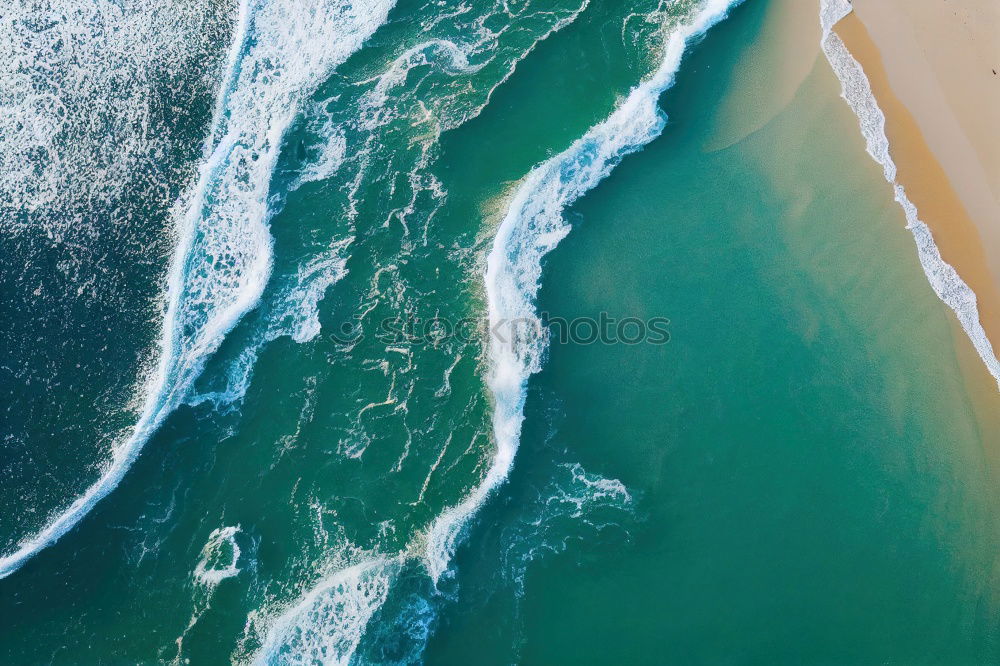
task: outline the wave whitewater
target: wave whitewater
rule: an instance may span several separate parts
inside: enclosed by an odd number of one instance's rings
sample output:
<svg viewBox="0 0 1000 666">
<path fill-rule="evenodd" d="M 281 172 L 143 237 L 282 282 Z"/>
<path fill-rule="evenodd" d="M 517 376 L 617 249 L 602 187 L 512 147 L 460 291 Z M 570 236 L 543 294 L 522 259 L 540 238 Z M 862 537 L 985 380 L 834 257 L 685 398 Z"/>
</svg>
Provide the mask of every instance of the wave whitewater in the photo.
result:
<svg viewBox="0 0 1000 666">
<path fill-rule="evenodd" d="M 110 0 L 47 0 L 43 2 L 15 2 L 0 15 L 0 144 L 0 209 L 6 211 L 0 227 L 7 234 L 40 233 L 57 242 L 75 239 L 82 221 L 69 213 L 112 204 L 121 197 L 129 182 L 165 168 L 162 156 L 172 142 L 170 127 L 165 126 L 155 95 L 162 92 L 162 79 L 195 68 L 215 69 L 208 43 L 219 27 L 215 21 L 222 8 L 161 0 L 121 3 Z M 180 96 L 171 102 L 183 103 Z"/>
<path fill-rule="evenodd" d="M 671 86 L 688 44 L 724 18 L 738 0 L 708 0 L 699 4 L 697 10 L 667 29 L 660 66 L 647 79 L 634 88 L 612 114 L 562 152 L 536 167 L 519 187 L 496 234 L 487 261 L 485 280 L 489 321 L 492 329 L 507 322 L 529 321 L 541 326 L 534 304 L 540 285 L 542 260 L 571 230 L 563 215 L 564 209 L 602 181 L 626 155 L 636 152 L 661 134 L 667 119 L 657 103 L 661 94 Z M 425 566 L 436 584 L 446 572 L 464 527 L 490 494 L 504 482 L 510 471 L 519 442 L 528 378 L 541 369 L 546 343 L 544 339 L 525 341 L 512 336 L 507 344 L 492 335 L 487 353 L 490 367 L 487 383 L 494 399 L 493 429 L 496 453 L 484 480 L 463 502 L 446 510 L 432 524 L 426 536 Z"/>
<path fill-rule="evenodd" d="M 936 294 L 956 315 L 962 327 L 1000 389 L 1000 363 L 980 321 L 976 295 L 952 266 L 943 260 L 929 227 L 919 219 L 917 208 L 909 199 L 903 186 L 897 182 L 896 166 L 891 156 L 889 142 L 885 132 L 885 116 L 878 104 L 862 66 L 851 54 L 844 43 L 833 29 L 834 25 L 854 10 L 849 0 L 821 0 L 820 20 L 823 34 L 821 44 L 824 53 L 842 86 L 842 96 L 858 118 L 861 131 L 865 139 L 867 152 L 882 167 L 885 179 L 893 187 L 894 197 L 903 210 L 907 221 L 907 227 L 913 235 L 922 269 Z"/>
<path fill-rule="evenodd" d="M 283 610 L 264 620 L 263 639 L 247 661 L 257 664 L 286 663 L 352 663 L 371 618 L 382 608 L 410 558 L 418 558 L 435 588 L 447 571 L 462 532 L 488 496 L 504 482 L 511 468 L 519 440 L 528 376 L 541 369 L 545 341 L 518 341 L 513 346 L 493 345 L 487 350 L 490 366 L 487 383 L 495 402 L 493 425 L 496 453 L 482 482 L 461 502 L 443 511 L 405 551 L 392 557 L 369 554 L 328 575 Z M 570 230 L 562 215 L 564 209 L 604 179 L 625 156 L 639 150 L 661 134 L 667 119 L 658 106 L 659 97 L 672 84 L 687 45 L 721 20 L 739 0 L 706 0 L 696 4 L 696 10 L 666 27 L 662 58 L 656 70 L 629 94 L 613 113 L 562 152 L 532 170 L 518 190 L 496 234 L 487 261 L 485 280 L 491 326 L 505 319 L 536 318 L 533 303 L 540 285 L 541 260 Z"/>
<path fill-rule="evenodd" d="M 388 597 L 392 583 L 401 565 L 400 557 L 389 559 L 377 557 L 343 569 L 324 579 L 293 606 L 287 609 L 270 624 L 262 645 L 253 658 L 253 666 L 264 666 L 270 664 L 313 664 L 317 663 L 343 665 L 349 664 L 361 641 L 369 622 Z"/>
<path fill-rule="evenodd" d="M 131 435 L 116 448 L 98 480 L 36 534 L 22 541 L 16 550 L 0 558 L 0 579 L 12 574 L 29 559 L 73 528 L 99 501 L 117 487 L 143 447 L 164 419 L 182 400 L 209 357 L 242 316 L 257 304 L 270 275 L 272 250 L 268 226 L 270 177 L 279 155 L 283 138 L 305 101 L 334 68 L 349 58 L 386 19 L 394 0 L 243 0 L 239 7 L 239 26 L 232 44 L 196 187 L 176 206 L 178 242 L 172 259 L 158 366 L 145 391 L 145 402 Z"/>
</svg>

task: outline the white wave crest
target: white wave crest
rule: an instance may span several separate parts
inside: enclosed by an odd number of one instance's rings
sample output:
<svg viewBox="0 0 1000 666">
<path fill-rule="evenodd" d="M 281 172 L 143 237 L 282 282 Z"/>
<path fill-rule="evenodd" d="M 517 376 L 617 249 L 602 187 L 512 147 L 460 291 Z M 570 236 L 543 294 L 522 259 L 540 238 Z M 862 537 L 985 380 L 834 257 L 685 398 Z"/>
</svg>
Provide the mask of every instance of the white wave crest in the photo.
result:
<svg viewBox="0 0 1000 666">
<path fill-rule="evenodd" d="M 347 275 L 346 263 L 349 258 L 345 249 L 354 241 L 353 237 L 332 243 L 329 250 L 300 265 L 290 285 L 281 291 L 263 329 L 257 333 L 231 364 L 225 378 L 225 389 L 198 393 L 188 397 L 187 404 L 196 405 L 211 401 L 216 409 L 237 403 L 244 397 L 252 379 L 254 369 L 262 349 L 269 343 L 283 336 L 289 336 L 299 344 L 311 341 L 320 333 L 319 304 L 325 296 L 327 289 Z"/>
<path fill-rule="evenodd" d="M 658 106 L 659 96 L 672 84 L 688 43 L 725 17 L 733 0 L 706 0 L 667 32 L 661 62 L 654 73 L 636 87 L 607 119 L 596 125 L 564 151 L 535 168 L 520 187 L 498 229 L 487 262 L 485 280 L 490 327 L 507 325 L 507 340 L 491 334 L 488 355 L 490 366 L 487 382 L 494 398 L 493 428 L 496 450 L 494 459 L 481 484 L 459 504 L 445 511 L 432 524 L 426 537 L 425 565 L 435 583 L 447 570 L 458 539 L 466 523 L 492 491 L 507 478 L 519 443 L 528 376 L 540 370 L 546 342 L 543 338 L 526 341 L 517 337 L 516 330 L 526 330 L 512 322 L 529 322 L 531 330 L 542 330 L 533 304 L 540 285 L 542 259 L 571 229 L 563 217 L 564 209 L 604 179 L 623 157 L 640 149 L 660 134 L 667 120 Z"/>
<path fill-rule="evenodd" d="M 942 258 L 928 226 L 920 220 L 915 205 L 909 200 L 902 185 L 896 182 L 897 170 L 890 153 L 890 146 L 885 131 L 885 117 L 872 91 L 870 83 L 861 65 L 851 54 L 841 39 L 833 30 L 833 26 L 853 10 L 848 0 L 821 0 L 822 49 L 842 85 L 842 95 L 858 119 L 868 152 L 876 162 L 882 166 L 885 179 L 893 188 L 895 199 L 904 210 L 907 223 L 916 243 L 920 263 L 927 278 L 938 297 L 955 313 L 963 329 L 973 344 L 983 362 L 1000 387 L 1000 365 L 979 318 L 976 294 L 961 278 L 955 269 Z"/>
<path fill-rule="evenodd" d="M 386 600 L 399 566 L 399 559 L 375 558 L 338 571 L 322 581 L 271 622 L 261 647 L 254 656 L 252 663 L 261 666 L 276 664 L 316 664 L 345 665 L 349 663 L 357 648 L 370 620 Z"/>
<path fill-rule="evenodd" d="M 272 252 L 268 221 L 268 197 L 271 177 L 284 136 L 306 98 L 385 21 L 393 0 L 243 0 L 240 5 L 240 26 L 231 51 L 197 186 L 177 208 L 177 231 L 179 238 L 171 265 L 159 363 L 146 389 L 144 406 L 131 436 L 115 449 L 100 478 L 41 531 L 23 541 L 15 551 L 0 558 L 0 579 L 10 574 L 31 557 L 66 533 L 119 483 L 150 436 L 184 396 L 208 359 L 243 314 L 257 304 L 270 273 Z"/>
</svg>

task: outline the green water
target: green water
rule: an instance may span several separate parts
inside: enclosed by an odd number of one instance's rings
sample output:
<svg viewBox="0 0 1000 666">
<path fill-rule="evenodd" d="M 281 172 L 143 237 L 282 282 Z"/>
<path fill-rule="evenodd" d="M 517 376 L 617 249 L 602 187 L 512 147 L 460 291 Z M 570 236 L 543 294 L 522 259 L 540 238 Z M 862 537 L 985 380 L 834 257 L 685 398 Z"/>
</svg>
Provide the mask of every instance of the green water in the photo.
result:
<svg viewBox="0 0 1000 666">
<path fill-rule="evenodd" d="M 504 499 L 488 510 L 457 562 L 467 586 L 431 643 L 429 662 L 456 663 L 488 644 L 496 655 L 482 663 L 504 663 L 514 642 L 523 663 L 988 663 L 998 659 L 994 572 L 997 552 L 996 481 L 982 450 L 996 448 L 999 434 L 978 424 L 952 350 L 956 326 L 925 284 L 901 216 L 864 149 L 832 73 L 820 59 L 788 107 L 762 129 L 722 152 L 704 152 L 715 131 L 704 110 L 721 106 L 741 65 L 741 48 L 760 31 L 766 7 L 751 2 L 713 32 L 688 62 L 663 104 L 672 121 L 661 139 L 630 159 L 574 209 L 574 230 L 548 261 L 539 307 L 558 316 L 670 317 L 672 341 L 663 347 L 555 345 L 545 369 L 532 384 L 520 457 Z M 595 530 L 527 568 L 522 595 L 516 602 L 493 591 L 505 548 L 504 535 L 545 487 L 554 460 L 577 460 L 589 471 L 620 480 L 636 495 L 636 517 L 618 516 L 619 529 Z M 542 80 L 566 64 L 554 56 L 522 74 L 536 77 L 536 96 L 544 96 Z M 554 532 L 541 538 L 557 543 L 565 536 Z"/>
<path fill-rule="evenodd" d="M 553 317 L 669 318 L 668 344 L 551 344 L 543 370 L 530 378 L 519 450 L 510 477 L 471 518 L 447 574 L 434 586 L 421 555 L 427 526 L 478 486 L 494 453 L 484 338 L 380 338 L 383 322 L 484 317 L 483 259 L 524 175 L 605 119 L 632 87 L 657 65 L 658 26 L 692 7 L 594 1 L 581 12 L 579 2 L 476 4 L 450 18 L 438 3 L 399 2 L 368 43 L 319 85 L 285 139 L 274 177 L 274 269 L 260 302 L 230 331 L 181 405 L 154 434 L 119 486 L 71 531 L 0 583 L 0 661 L 7 663 L 426 663 L 430 664 L 737 663 L 992 663 L 1000 659 L 996 596 L 1000 503 L 990 458 L 1000 442 L 997 395 L 971 395 L 985 370 L 957 358 L 969 344 L 925 281 L 901 213 L 870 158 L 830 67 L 820 57 L 788 105 L 753 133 L 718 151 L 718 137 L 734 135 L 718 108 L 748 108 L 781 88 L 779 73 L 754 73 L 763 90 L 738 85 L 748 52 L 781 8 L 775 0 L 748 0 L 686 55 L 675 84 L 660 101 L 670 120 L 663 133 L 565 212 L 574 229 L 545 259 L 537 308 Z M 434 39 L 453 39 L 468 50 L 468 69 L 442 49 L 413 57 L 403 82 L 380 89 L 377 81 L 410 47 Z M 313 182 L 296 183 L 333 135 L 347 142 L 342 166 Z M 319 334 L 307 333 L 309 303 L 315 304 Z M 221 576 L 212 584 L 198 577 L 199 567 Z"/>
</svg>

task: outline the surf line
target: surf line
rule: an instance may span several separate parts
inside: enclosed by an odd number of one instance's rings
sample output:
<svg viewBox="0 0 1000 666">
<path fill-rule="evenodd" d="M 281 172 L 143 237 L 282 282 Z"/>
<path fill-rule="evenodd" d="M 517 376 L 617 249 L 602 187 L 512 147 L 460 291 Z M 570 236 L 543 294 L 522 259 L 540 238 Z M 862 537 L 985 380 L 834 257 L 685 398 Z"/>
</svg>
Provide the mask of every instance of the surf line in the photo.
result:
<svg viewBox="0 0 1000 666">
<path fill-rule="evenodd" d="M 632 90 L 608 118 L 589 129 L 567 149 L 534 168 L 519 187 L 497 231 L 486 263 L 485 282 L 490 328 L 502 327 L 504 322 L 533 322 L 542 330 L 534 302 L 540 287 L 541 261 L 571 230 L 563 215 L 564 209 L 601 182 L 625 156 L 638 151 L 662 133 L 667 118 L 658 105 L 659 98 L 673 83 L 688 44 L 727 16 L 730 9 L 742 0 L 704 0 L 696 11 L 668 30 L 658 68 Z M 504 335 L 505 342 L 492 335 L 487 350 L 489 368 L 486 381 L 495 401 L 492 424 L 496 453 L 483 481 L 460 503 L 444 511 L 431 524 L 425 536 L 424 564 L 435 585 L 448 571 L 449 564 L 466 525 L 486 499 L 508 478 L 519 443 L 529 376 L 541 370 L 546 340 L 520 340 L 514 335 Z"/>
<path fill-rule="evenodd" d="M 842 86 L 841 94 L 857 117 L 868 154 L 882 167 L 885 179 L 893 188 L 895 200 L 904 211 L 908 229 L 913 235 L 922 269 L 936 294 L 956 315 L 960 324 L 1000 389 L 1000 363 L 980 321 L 976 296 L 972 289 L 963 281 L 953 266 L 943 260 L 929 227 L 919 219 L 917 209 L 897 180 L 896 166 L 891 156 L 889 142 L 885 132 L 885 115 L 879 106 L 863 68 L 833 29 L 836 23 L 852 12 L 853 8 L 849 0 L 820 0 L 820 20 L 822 31 L 821 47 Z"/>
<path fill-rule="evenodd" d="M 271 177 L 286 132 L 297 116 L 302 103 L 325 78 L 361 46 L 385 21 L 395 0 L 241 0 L 235 29 L 196 185 L 175 207 L 178 238 L 168 275 L 167 302 L 156 369 L 145 388 L 143 405 L 131 435 L 115 448 L 100 477 L 65 509 L 55 514 L 42 530 L 22 540 L 14 551 L 0 557 L 0 579 L 12 574 L 28 560 L 72 529 L 97 503 L 117 487 L 153 433 L 180 402 L 222 340 L 246 312 L 256 306 L 270 276 L 272 256 L 268 199 Z"/>
</svg>

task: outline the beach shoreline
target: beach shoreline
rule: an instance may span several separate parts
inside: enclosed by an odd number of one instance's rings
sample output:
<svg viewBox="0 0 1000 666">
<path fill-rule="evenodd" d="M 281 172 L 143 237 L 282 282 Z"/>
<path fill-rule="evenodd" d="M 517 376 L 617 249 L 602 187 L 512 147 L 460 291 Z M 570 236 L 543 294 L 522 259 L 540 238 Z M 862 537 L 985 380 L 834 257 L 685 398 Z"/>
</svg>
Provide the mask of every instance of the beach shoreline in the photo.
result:
<svg viewBox="0 0 1000 666">
<path fill-rule="evenodd" d="M 998 134 L 990 131 L 990 114 L 1000 108 L 1000 75 L 986 94 L 982 85 L 944 83 L 938 73 L 963 64 L 962 70 L 982 65 L 989 49 L 981 46 L 998 38 L 990 34 L 990 20 L 971 26 L 966 15 L 936 2 L 899 3 L 893 0 L 879 3 L 857 2 L 853 11 L 836 24 L 834 30 L 863 68 L 886 119 L 885 129 L 891 155 L 898 169 L 897 179 L 918 210 L 920 219 L 930 227 L 943 260 L 952 265 L 977 297 L 980 321 L 994 348 L 1000 345 L 1000 204 L 997 197 L 1000 155 L 990 149 Z M 921 20 L 944 24 L 939 41 L 916 41 L 930 28 L 925 22 L 914 28 Z M 944 42 L 958 31 L 976 35 L 961 42 L 957 49 Z M 966 47 L 972 40 L 981 48 Z M 927 63 L 936 59 L 936 67 Z"/>
</svg>

